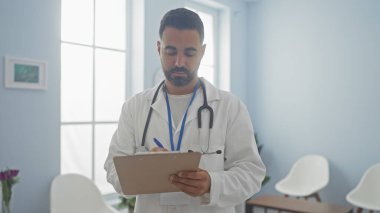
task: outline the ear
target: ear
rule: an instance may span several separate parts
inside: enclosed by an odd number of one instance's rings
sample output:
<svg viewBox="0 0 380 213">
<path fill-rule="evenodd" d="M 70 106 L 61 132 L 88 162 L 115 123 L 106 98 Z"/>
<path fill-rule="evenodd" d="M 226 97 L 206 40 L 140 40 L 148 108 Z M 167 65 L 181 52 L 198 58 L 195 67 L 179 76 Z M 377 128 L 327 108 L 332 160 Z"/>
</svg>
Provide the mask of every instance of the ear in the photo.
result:
<svg viewBox="0 0 380 213">
<path fill-rule="evenodd" d="M 160 56 L 161 43 L 158 39 L 157 41 L 157 50 Z"/>
<path fill-rule="evenodd" d="M 205 53 L 206 45 L 207 44 L 203 44 L 201 49 L 202 53 L 201 51 L 202 55 L 202 59 L 204 54 Z"/>
</svg>

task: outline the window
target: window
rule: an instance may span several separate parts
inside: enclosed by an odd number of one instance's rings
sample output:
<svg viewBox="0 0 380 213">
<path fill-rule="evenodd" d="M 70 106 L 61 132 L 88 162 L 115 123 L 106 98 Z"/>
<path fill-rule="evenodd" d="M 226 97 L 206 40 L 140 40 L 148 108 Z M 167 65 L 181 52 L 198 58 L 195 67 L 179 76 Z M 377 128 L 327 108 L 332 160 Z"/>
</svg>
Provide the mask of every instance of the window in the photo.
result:
<svg viewBox="0 0 380 213">
<path fill-rule="evenodd" d="M 217 10 L 212 8 L 197 4 L 193 3 L 188 3 L 186 8 L 191 10 L 197 13 L 200 17 L 204 25 L 204 42 L 206 45 L 206 51 L 204 56 L 201 62 L 198 72 L 198 76 L 204 77 L 206 79 L 216 86 L 218 86 L 217 75 L 217 58 L 215 53 L 217 52 L 215 43 L 216 44 L 218 40 L 216 35 L 218 20 Z"/>
<path fill-rule="evenodd" d="M 61 173 L 78 173 L 91 178 L 103 193 L 109 193 L 115 191 L 105 179 L 106 175 L 103 166 L 108 150 L 109 142 L 117 125 L 122 104 L 126 96 L 126 0 L 62 0 L 61 37 L 61 166 Z"/>
<path fill-rule="evenodd" d="M 206 44 L 206 51 L 198 71 L 198 75 L 204 77 L 217 87 L 224 90 L 229 91 L 230 89 L 230 61 L 231 57 L 230 52 L 231 51 L 230 47 L 231 39 L 230 35 L 231 31 L 230 23 L 231 15 L 230 9 L 224 5 L 213 1 L 206 1 L 202 2 L 193 0 L 186 1 L 186 8 L 195 11 L 203 21 L 205 33 L 204 43 Z"/>
</svg>

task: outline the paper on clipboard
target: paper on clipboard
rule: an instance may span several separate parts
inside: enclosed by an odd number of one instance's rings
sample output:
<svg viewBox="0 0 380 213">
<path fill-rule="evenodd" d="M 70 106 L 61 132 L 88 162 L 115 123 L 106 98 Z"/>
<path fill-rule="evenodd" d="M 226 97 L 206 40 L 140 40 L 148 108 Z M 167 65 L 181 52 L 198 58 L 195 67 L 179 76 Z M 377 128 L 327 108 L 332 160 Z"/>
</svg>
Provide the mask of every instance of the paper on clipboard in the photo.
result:
<svg viewBox="0 0 380 213">
<path fill-rule="evenodd" d="M 179 189 L 169 182 L 169 176 L 180 171 L 189 171 L 198 169 L 201 156 L 201 153 L 197 152 L 160 152 L 152 153 L 124 156 L 118 156 L 113 158 L 116 170 L 121 186 L 122 190 L 125 195 L 130 195 L 147 194 L 169 192 L 175 192 L 180 191 Z"/>
</svg>

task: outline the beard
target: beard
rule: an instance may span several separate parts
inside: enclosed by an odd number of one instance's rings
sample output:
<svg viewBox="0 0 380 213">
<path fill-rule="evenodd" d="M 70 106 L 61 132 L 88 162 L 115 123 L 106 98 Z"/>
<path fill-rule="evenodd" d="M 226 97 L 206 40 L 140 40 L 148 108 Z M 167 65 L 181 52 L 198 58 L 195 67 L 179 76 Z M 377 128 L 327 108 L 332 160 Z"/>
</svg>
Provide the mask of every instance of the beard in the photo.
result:
<svg viewBox="0 0 380 213">
<path fill-rule="evenodd" d="M 195 77 L 196 75 L 196 70 L 195 72 L 191 72 L 187 69 L 184 67 L 174 67 L 168 70 L 165 70 L 164 74 L 165 74 L 166 79 L 173 83 L 175 86 L 180 87 L 188 85 Z M 185 75 L 178 76 L 174 75 L 175 73 L 180 73 Z"/>
</svg>

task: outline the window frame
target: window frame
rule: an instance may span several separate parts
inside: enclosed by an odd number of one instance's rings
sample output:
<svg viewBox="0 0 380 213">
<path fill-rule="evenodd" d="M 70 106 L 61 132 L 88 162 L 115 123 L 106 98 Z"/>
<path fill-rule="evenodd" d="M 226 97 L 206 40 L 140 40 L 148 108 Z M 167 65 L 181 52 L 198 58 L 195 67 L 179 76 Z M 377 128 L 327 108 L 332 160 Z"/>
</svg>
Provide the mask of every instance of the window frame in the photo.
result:
<svg viewBox="0 0 380 213">
<path fill-rule="evenodd" d="M 119 117 L 115 118 L 115 120 L 96 120 L 96 61 L 96 50 L 103 50 L 121 53 L 125 54 L 124 55 L 124 100 L 130 96 L 131 92 L 130 84 L 131 82 L 129 64 L 130 60 L 128 60 L 130 54 L 130 37 L 128 36 L 130 23 L 130 18 L 129 14 L 131 6 L 129 0 L 125 1 L 124 19 L 125 17 L 125 40 L 124 49 L 120 49 L 107 47 L 102 46 L 101 44 L 97 45 L 96 42 L 96 0 L 92 0 L 93 4 L 93 11 L 92 42 L 91 44 L 68 41 L 63 39 L 61 33 L 60 42 L 61 46 L 64 44 L 68 45 L 72 45 L 90 48 L 92 52 L 92 90 L 91 99 L 92 97 L 91 109 L 92 111 L 90 120 L 82 121 L 62 121 L 62 117 L 60 120 L 60 127 L 74 125 L 89 125 L 91 129 L 91 149 L 89 152 L 91 156 L 91 168 L 90 166 L 91 173 L 89 178 L 97 185 L 96 176 L 96 170 L 98 169 L 95 164 L 96 164 L 96 129 L 98 125 L 112 124 L 117 126 L 119 121 Z M 62 149 L 60 152 L 60 157 L 61 163 L 60 172 L 62 175 Z M 108 192 L 104 192 L 101 187 L 98 186 L 102 193 L 103 194 L 109 194 Z M 60 144 L 64 143 L 61 134 L 60 140 Z M 61 93 L 63 90 L 62 85 L 61 87 Z M 110 138 L 111 141 L 112 134 Z M 110 193 L 113 194 L 114 192 Z M 62 69 L 62 63 L 61 66 Z"/>
<path fill-rule="evenodd" d="M 192 9 L 211 15 L 213 18 L 213 39 L 212 37 L 214 44 L 213 43 L 214 59 L 214 76 L 213 83 L 214 81 L 214 86 L 219 87 L 220 83 L 218 80 L 219 78 L 220 73 L 218 72 L 219 68 L 219 64 L 220 58 L 217 53 L 219 52 L 218 44 L 219 44 L 218 28 L 219 24 L 219 14 L 217 9 L 201 4 L 196 3 L 191 1 L 187 1 L 185 5 L 186 8 Z M 205 43 L 206 45 L 206 52 L 208 47 L 207 43 Z M 202 66 L 202 61 L 201 64 Z"/>
<path fill-rule="evenodd" d="M 215 65 L 214 82 L 214 86 L 227 91 L 230 91 L 230 69 L 231 59 L 230 55 L 231 31 L 230 22 L 231 16 L 230 9 L 224 5 L 215 2 L 211 2 L 207 1 L 202 2 L 194 0 L 189 0 L 185 2 L 185 7 L 191 8 L 211 15 L 214 19 L 213 27 L 214 31 L 214 60 Z M 222 29 L 222 21 L 223 23 L 223 27 L 226 29 Z M 207 52 L 207 45 L 206 50 Z"/>
</svg>

